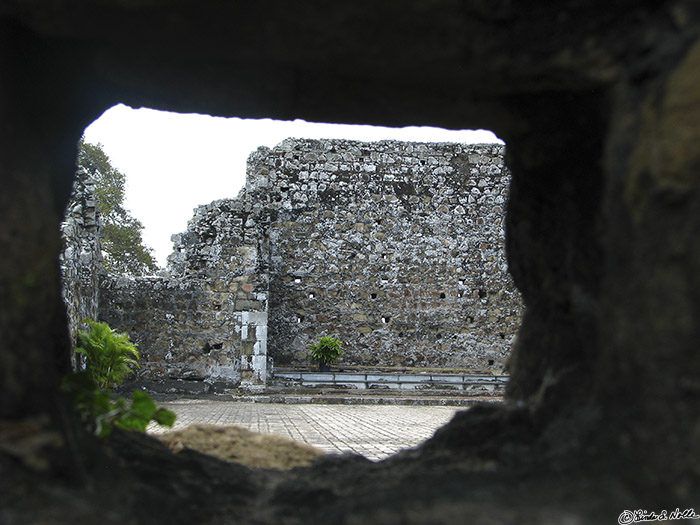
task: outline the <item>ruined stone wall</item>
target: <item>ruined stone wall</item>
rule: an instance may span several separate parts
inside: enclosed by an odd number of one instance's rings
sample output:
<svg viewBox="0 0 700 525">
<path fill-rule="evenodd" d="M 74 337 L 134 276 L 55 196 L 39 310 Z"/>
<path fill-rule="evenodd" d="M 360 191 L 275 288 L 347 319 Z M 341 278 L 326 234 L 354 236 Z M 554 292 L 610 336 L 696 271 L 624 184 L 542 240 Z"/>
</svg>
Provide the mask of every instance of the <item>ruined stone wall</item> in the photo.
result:
<svg viewBox="0 0 700 525">
<path fill-rule="evenodd" d="M 63 246 L 60 256 L 60 262 L 62 282 L 62 295 L 67 311 L 68 325 L 71 343 L 75 345 L 78 329 L 82 320 L 86 318 L 96 319 L 98 315 L 99 278 L 102 268 L 101 237 L 101 223 L 96 206 L 95 191 L 95 182 L 81 167 L 76 175 L 70 200 L 66 208 L 64 219 L 61 228 Z"/>
<path fill-rule="evenodd" d="M 269 355 L 277 366 L 308 365 L 308 346 L 324 335 L 337 335 L 344 343 L 343 365 L 457 368 L 479 370 L 503 368 L 521 317 L 521 301 L 508 275 L 504 247 L 504 212 L 509 180 L 501 145 L 421 144 L 389 141 L 370 143 L 335 140 L 287 140 L 273 149 L 261 148 L 249 157 L 246 184 L 237 199 L 223 199 L 198 208 L 186 232 L 173 236 L 175 251 L 169 258 L 169 275 L 155 278 L 106 278 L 102 284 L 99 318 L 130 334 L 143 352 L 141 378 L 166 382 L 194 380 L 227 385 L 265 383 Z"/>
<path fill-rule="evenodd" d="M 166 389 L 207 390 L 211 387 L 223 389 L 240 385 L 253 389 L 266 382 L 267 277 L 259 262 L 267 258 L 259 252 L 266 249 L 265 236 L 257 225 L 246 225 L 246 218 L 253 210 L 244 201 L 220 201 L 198 208 L 185 233 L 172 236 L 177 250 L 169 258 L 170 272 L 168 276 L 140 278 L 107 278 L 102 282 L 100 302 L 100 317 L 114 327 L 129 333 L 142 352 L 142 368 L 137 376 L 141 380 L 157 381 Z"/>
<path fill-rule="evenodd" d="M 249 160 L 248 184 L 263 188 L 244 196 L 262 201 L 266 193 L 269 201 L 270 278 L 269 351 L 277 366 L 307 364 L 308 345 L 327 334 L 339 335 L 345 346 L 344 365 L 417 366 L 482 369 L 502 368 L 519 325 L 521 301 L 508 275 L 504 246 L 504 214 L 510 175 L 504 166 L 503 145 L 420 144 L 389 141 L 369 143 L 332 140 L 289 140 L 270 150 L 261 147 Z"/>
</svg>

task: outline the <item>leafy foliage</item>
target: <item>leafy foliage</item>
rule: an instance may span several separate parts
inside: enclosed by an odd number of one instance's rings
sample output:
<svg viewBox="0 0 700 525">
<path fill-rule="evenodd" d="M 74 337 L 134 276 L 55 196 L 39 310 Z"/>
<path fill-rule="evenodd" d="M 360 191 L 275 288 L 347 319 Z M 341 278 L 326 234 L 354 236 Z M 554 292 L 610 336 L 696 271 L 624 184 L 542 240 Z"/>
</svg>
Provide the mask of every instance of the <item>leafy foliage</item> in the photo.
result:
<svg viewBox="0 0 700 525">
<path fill-rule="evenodd" d="M 87 319 L 83 321 L 91 326 L 91 331 L 78 330 L 78 344 L 76 352 L 86 357 L 86 371 L 99 389 L 112 388 L 122 383 L 128 374 L 134 373 L 133 367 L 139 368 L 138 360 L 140 356 L 136 345 L 129 340 L 129 335 L 122 333 L 118 333 L 109 327 L 107 323 Z"/>
<path fill-rule="evenodd" d="M 147 393 L 140 390 L 135 390 L 130 404 L 125 398 L 121 397 L 115 400 L 112 393 L 99 388 L 87 370 L 65 376 L 62 385 L 62 390 L 69 398 L 72 404 L 81 415 L 85 423 L 93 427 L 96 435 L 102 438 L 107 437 L 112 431 L 115 426 L 125 430 L 135 430 L 144 433 L 151 420 L 161 425 L 172 427 L 176 418 L 175 414 L 167 409 L 157 408 L 155 403 Z"/>
<path fill-rule="evenodd" d="M 135 275 L 143 275 L 156 272 L 158 268 L 151 249 L 143 244 L 142 234 L 144 227 L 142 223 L 132 216 L 124 206 L 126 183 L 126 176 L 112 166 L 109 158 L 104 152 L 101 144 L 90 144 L 81 139 L 78 146 L 77 167 L 91 176 L 96 182 L 96 195 L 97 207 L 104 221 L 103 245 L 105 266 L 108 271 L 114 273 L 125 273 Z"/>
<path fill-rule="evenodd" d="M 309 347 L 310 353 L 311 360 L 321 363 L 330 364 L 343 356 L 342 343 L 338 338 L 330 336 L 322 336 L 319 342 Z"/>
<path fill-rule="evenodd" d="M 140 356 L 135 344 L 130 341 L 127 334 L 115 332 L 107 323 L 87 319 L 83 321 L 91 326 L 91 331 L 78 330 L 79 347 L 75 350 L 86 357 L 86 370 L 65 376 L 62 385 L 62 389 L 87 424 L 94 426 L 94 433 L 100 437 L 107 437 L 114 427 L 144 432 L 151 420 L 171 428 L 176 418 L 174 413 L 162 408 L 157 408 L 155 403 L 147 393 L 139 390 L 134 391 L 130 402 L 123 398 L 114 399 L 114 394 L 108 389 L 120 385 L 129 373 L 134 373 L 133 367 L 138 367 Z"/>
</svg>

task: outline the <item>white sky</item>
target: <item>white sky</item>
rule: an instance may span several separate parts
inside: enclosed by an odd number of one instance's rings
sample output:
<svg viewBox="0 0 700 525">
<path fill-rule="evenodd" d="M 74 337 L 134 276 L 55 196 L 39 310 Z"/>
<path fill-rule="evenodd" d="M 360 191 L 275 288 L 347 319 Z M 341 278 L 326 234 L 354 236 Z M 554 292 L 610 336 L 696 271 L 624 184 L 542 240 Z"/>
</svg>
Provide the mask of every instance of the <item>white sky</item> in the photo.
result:
<svg viewBox="0 0 700 525">
<path fill-rule="evenodd" d="M 167 257 L 172 251 L 171 235 L 185 230 L 194 208 L 217 199 L 236 197 L 245 180 L 246 161 L 250 153 L 260 146 L 274 147 L 286 138 L 340 138 L 367 141 L 390 139 L 406 141 L 479 143 L 500 141 L 491 131 L 471 130 L 454 131 L 425 127 L 391 128 L 368 126 L 311 123 L 299 120 L 292 121 L 258 120 L 214 117 L 196 114 L 179 114 L 118 105 L 108 110 L 85 130 L 85 140 L 90 143 L 101 143 L 113 166 L 127 176 L 126 206 L 134 217 L 144 224 L 144 242 L 153 248 L 159 265 L 165 266 Z"/>
</svg>

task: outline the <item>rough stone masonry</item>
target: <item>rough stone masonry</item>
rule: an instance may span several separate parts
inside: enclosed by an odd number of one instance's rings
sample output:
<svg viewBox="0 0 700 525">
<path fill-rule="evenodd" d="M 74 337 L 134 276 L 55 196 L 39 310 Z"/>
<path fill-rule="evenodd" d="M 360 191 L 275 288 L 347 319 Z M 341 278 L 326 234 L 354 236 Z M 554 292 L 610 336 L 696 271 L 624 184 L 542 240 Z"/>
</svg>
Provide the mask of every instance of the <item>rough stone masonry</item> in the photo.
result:
<svg viewBox="0 0 700 525">
<path fill-rule="evenodd" d="M 700 322 L 700 148 L 700 4 L 691 0 L 652 2 L 484 2 L 480 0 L 420 2 L 222 2 L 218 1 L 146 2 L 57 0 L 55 2 L 0 2 L 0 88 L 1 138 L 0 257 L 0 414 L 19 441 L 0 450 L 2 514 L 6 522 L 126 523 L 456 523 L 610 523 L 624 509 L 668 510 L 697 508 L 700 491 Z M 69 418 L 59 395 L 60 378 L 69 368 L 70 349 L 58 275 L 59 225 L 74 180 L 76 145 L 86 125 L 119 101 L 131 106 L 228 117 L 289 119 L 396 126 L 420 125 L 491 129 L 506 141 L 511 180 L 506 225 L 509 270 L 526 304 L 504 403 L 462 412 L 423 447 L 377 465 L 346 458 L 279 476 L 217 463 L 202 455 L 161 453 L 148 439 L 125 433 L 96 445 L 77 421 Z M 31 470 L 38 457 L 46 469 Z"/>
<path fill-rule="evenodd" d="M 197 208 L 186 232 L 173 236 L 176 251 L 170 256 L 168 277 L 102 279 L 99 316 L 117 329 L 129 332 L 144 354 L 140 379 L 159 380 L 175 388 L 185 381 L 196 381 L 204 389 L 207 384 L 252 386 L 265 384 L 271 363 L 287 366 L 308 365 L 308 346 L 324 335 L 337 335 L 345 344 L 342 365 L 457 368 L 478 370 L 503 369 L 522 314 L 520 299 L 508 275 L 504 249 L 504 213 L 509 177 L 503 161 L 504 146 L 496 144 L 471 145 L 288 139 L 273 149 L 260 148 L 249 157 L 246 184 L 237 199 L 223 199 Z"/>
</svg>

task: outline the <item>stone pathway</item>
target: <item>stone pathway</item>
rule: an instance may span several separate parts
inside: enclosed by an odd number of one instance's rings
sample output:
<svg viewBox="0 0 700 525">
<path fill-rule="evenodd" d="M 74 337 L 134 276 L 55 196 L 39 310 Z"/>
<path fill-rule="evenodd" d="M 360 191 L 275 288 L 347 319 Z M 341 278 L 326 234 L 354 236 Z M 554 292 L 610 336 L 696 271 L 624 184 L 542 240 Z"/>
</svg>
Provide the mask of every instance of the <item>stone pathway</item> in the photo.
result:
<svg viewBox="0 0 700 525">
<path fill-rule="evenodd" d="M 413 447 L 432 436 L 435 430 L 447 423 L 455 413 L 463 408 L 447 406 L 327 405 L 316 404 L 310 405 L 298 404 L 294 405 L 210 400 L 183 399 L 157 403 L 173 411 L 179 416 L 173 429 L 178 429 L 193 423 L 207 423 L 223 425 L 236 425 L 258 432 L 276 434 L 315 446 L 329 453 L 354 452 L 375 461 L 383 459 L 403 449 Z M 151 426 L 148 431 L 154 433 L 168 431 L 162 427 Z"/>
</svg>

